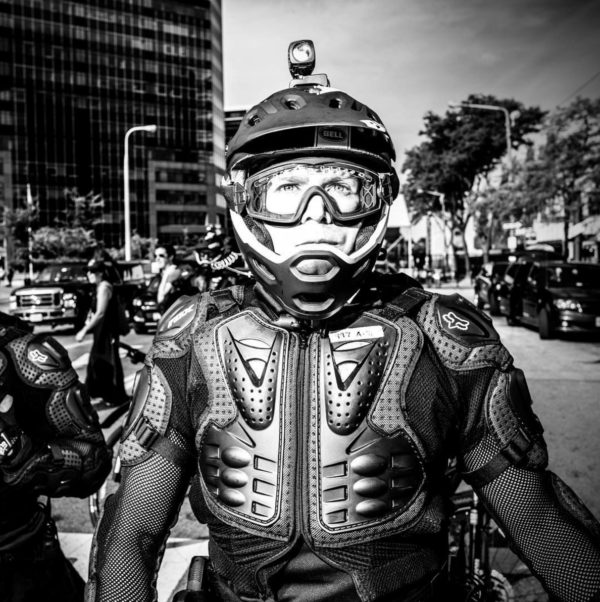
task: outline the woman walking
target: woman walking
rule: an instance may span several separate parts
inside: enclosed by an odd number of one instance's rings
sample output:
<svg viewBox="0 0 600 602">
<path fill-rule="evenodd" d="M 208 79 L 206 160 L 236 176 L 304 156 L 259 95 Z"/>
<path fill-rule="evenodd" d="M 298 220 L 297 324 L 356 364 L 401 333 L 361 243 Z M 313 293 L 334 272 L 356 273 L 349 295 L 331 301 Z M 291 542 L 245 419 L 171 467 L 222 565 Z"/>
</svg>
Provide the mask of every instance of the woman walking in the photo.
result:
<svg viewBox="0 0 600 602">
<path fill-rule="evenodd" d="M 82 341 L 87 333 L 93 332 L 93 341 L 87 369 L 86 384 L 91 398 L 101 398 L 106 405 L 119 405 L 128 401 L 124 386 L 123 370 L 119 355 L 118 308 L 118 300 L 112 284 L 109 280 L 105 264 L 102 260 L 93 259 L 88 264 L 88 277 L 91 283 L 96 284 L 95 303 L 95 312 L 75 337 L 78 342 Z"/>
</svg>

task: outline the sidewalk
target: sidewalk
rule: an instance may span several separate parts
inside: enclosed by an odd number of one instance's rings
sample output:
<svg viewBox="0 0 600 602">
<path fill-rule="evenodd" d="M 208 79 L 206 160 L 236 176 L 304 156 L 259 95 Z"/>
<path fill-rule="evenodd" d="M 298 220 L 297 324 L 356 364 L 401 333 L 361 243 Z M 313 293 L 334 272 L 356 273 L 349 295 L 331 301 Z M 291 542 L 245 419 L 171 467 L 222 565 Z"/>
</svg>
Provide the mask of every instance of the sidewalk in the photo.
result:
<svg viewBox="0 0 600 602">
<path fill-rule="evenodd" d="M 457 293 L 461 295 L 471 302 L 474 296 L 474 289 L 473 284 L 470 278 L 466 278 L 458 282 L 455 281 L 441 284 L 437 287 L 431 287 L 424 285 L 424 288 L 429 291 L 439 294 L 450 295 Z"/>
</svg>

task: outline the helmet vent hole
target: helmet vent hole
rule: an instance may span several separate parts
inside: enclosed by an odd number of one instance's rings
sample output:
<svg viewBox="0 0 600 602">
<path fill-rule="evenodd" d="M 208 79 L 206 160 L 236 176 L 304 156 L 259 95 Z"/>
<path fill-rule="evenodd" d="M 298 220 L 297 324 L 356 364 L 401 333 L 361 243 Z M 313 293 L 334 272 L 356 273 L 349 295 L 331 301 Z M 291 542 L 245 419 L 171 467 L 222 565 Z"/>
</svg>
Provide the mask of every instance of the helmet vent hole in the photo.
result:
<svg viewBox="0 0 600 602">
<path fill-rule="evenodd" d="M 300 109 L 300 105 L 296 100 L 292 99 L 287 99 L 284 104 L 288 109 L 292 110 L 296 110 Z"/>
<path fill-rule="evenodd" d="M 332 108 L 336 109 L 340 109 L 342 106 L 342 100 L 338 98 L 335 98 L 330 100 L 329 105 Z"/>
<path fill-rule="evenodd" d="M 354 100 L 352 104 L 351 109 L 355 111 L 361 111 L 362 107 L 362 105 L 355 100 Z"/>
<path fill-rule="evenodd" d="M 369 110 L 368 109 L 367 114 L 369 118 L 370 119 L 374 121 L 379 122 L 379 118 L 371 111 Z"/>
<path fill-rule="evenodd" d="M 253 126 L 260 122 L 260 118 L 256 113 L 248 118 L 248 125 Z"/>
</svg>

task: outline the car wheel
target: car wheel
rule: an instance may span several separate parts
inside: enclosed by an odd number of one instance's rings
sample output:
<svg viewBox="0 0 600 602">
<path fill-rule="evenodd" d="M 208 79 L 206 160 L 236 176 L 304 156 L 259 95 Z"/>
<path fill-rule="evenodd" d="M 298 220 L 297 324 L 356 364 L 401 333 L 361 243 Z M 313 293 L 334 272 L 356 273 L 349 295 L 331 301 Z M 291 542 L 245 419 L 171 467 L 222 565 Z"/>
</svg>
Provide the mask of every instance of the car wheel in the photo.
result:
<svg viewBox="0 0 600 602">
<path fill-rule="evenodd" d="M 489 293 L 489 309 L 490 315 L 495 316 L 499 316 L 500 314 L 500 310 L 498 301 L 496 297 L 493 293 Z"/>
<path fill-rule="evenodd" d="M 544 340 L 553 338 L 554 334 L 553 327 L 552 328 L 550 313 L 547 308 L 542 308 L 538 315 L 538 323 L 539 337 Z"/>
<path fill-rule="evenodd" d="M 136 334 L 146 334 L 147 330 L 147 328 L 142 324 L 134 323 L 133 329 Z"/>
</svg>

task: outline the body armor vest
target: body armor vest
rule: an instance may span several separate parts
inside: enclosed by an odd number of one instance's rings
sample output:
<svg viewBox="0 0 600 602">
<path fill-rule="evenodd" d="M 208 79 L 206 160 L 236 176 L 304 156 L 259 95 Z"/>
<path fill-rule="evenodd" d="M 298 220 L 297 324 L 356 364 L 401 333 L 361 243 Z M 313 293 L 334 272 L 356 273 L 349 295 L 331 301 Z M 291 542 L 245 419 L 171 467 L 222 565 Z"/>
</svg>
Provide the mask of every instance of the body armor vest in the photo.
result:
<svg viewBox="0 0 600 602">
<path fill-rule="evenodd" d="M 221 522 L 263 538 L 291 543 L 300 537 L 317 549 L 335 541 L 337 547 L 399 534 L 417 520 L 424 506 L 425 458 L 423 447 L 405 419 L 403 409 L 405 389 L 423 344 L 421 332 L 408 317 L 393 322 L 368 312 L 342 330 L 323 335 L 315 330 L 305 334 L 278 328 L 252 308 L 220 321 L 209 340 L 208 331 L 196 338 L 197 356 L 207 377 L 210 399 L 196 438 L 199 449 L 200 483 L 206 508 Z"/>
</svg>

